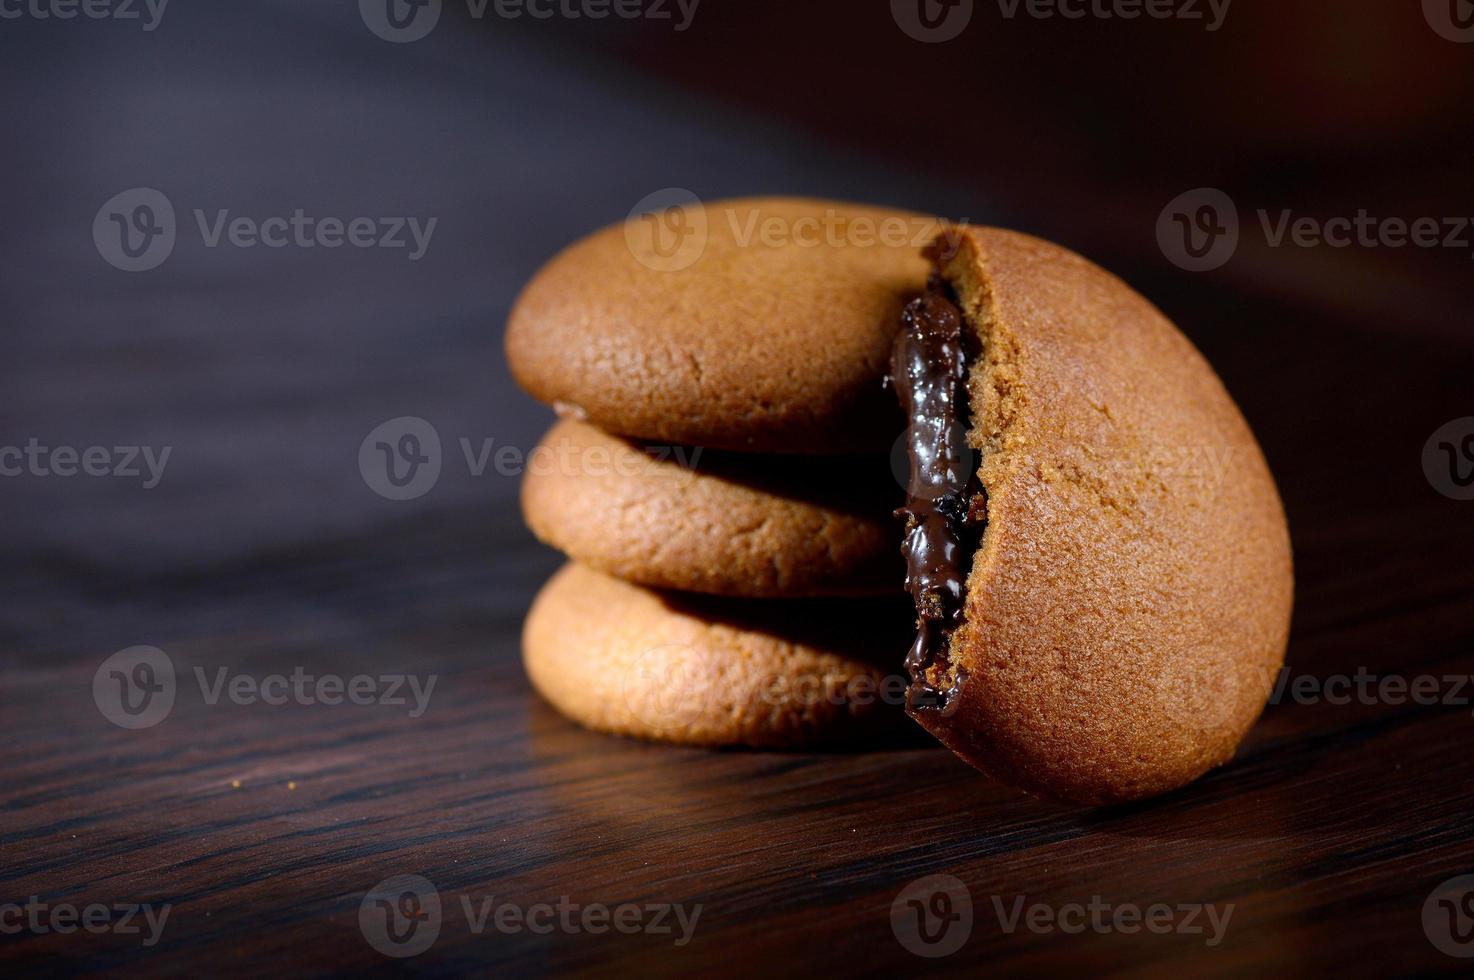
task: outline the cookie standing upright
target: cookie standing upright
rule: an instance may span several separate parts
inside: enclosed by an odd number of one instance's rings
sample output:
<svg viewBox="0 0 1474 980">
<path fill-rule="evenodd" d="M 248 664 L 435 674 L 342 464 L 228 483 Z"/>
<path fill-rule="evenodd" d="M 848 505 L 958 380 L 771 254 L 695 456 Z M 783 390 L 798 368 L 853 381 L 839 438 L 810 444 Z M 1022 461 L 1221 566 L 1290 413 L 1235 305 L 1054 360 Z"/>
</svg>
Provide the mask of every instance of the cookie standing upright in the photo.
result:
<svg viewBox="0 0 1474 980">
<path fill-rule="evenodd" d="M 959 464 L 949 503 L 914 485 L 907 541 L 922 633 L 912 651 L 913 717 L 971 764 L 1032 792 L 1076 802 L 1103 803 L 1146 797 L 1181 786 L 1229 758 L 1263 708 L 1286 647 L 1293 591 L 1289 533 L 1274 481 L 1250 428 L 1208 363 L 1160 312 L 1117 278 L 1065 249 L 1025 235 L 989 228 L 965 228 L 937 242 L 938 272 L 927 297 L 910 307 L 896 354 L 922 468 L 937 456 L 936 419 L 958 400 L 971 462 Z M 955 568 L 937 560 L 923 524 L 957 544 Z M 950 392 L 959 350 L 965 361 L 961 388 Z"/>
</svg>

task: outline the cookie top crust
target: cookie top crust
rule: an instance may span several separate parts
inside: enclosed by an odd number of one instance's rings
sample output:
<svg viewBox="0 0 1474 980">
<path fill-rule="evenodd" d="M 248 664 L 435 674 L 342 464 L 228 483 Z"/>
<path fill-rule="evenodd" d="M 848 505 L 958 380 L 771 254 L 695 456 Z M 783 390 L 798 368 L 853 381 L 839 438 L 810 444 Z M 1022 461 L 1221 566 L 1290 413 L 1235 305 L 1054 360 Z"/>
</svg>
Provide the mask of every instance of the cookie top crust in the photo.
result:
<svg viewBox="0 0 1474 980">
<path fill-rule="evenodd" d="M 888 450 L 904 424 L 883 384 L 897 317 L 904 302 L 923 288 L 929 268 L 920 251 L 944 227 L 939 220 L 911 212 L 814 199 L 748 198 L 694 204 L 610 226 L 566 248 L 539 271 L 514 304 L 505 339 L 510 370 L 524 389 L 560 412 L 620 435 L 740 451 L 825 454 Z"/>
<path fill-rule="evenodd" d="M 973 765 L 1036 794 L 1079 803 L 1105 803 L 1151 796 L 1180 786 L 1229 759 L 1263 708 L 1286 648 L 1293 594 L 1290 539 L 1277 489 L 1252 431 L 1207 361 L 1154 306 L 1110 273 L 1061 247 L 1018 233 L 974 226 L 955 234 L 942 268 L 983 348 L 969 374 L 970 444 L 982 454 L 978 474 L 987 496 L 987 525 L 968 572 L 964 622 L 952 637 L 949 669 L 965 676 L 948 712 L 916 712 L 921 723 Z"/>
</svg>

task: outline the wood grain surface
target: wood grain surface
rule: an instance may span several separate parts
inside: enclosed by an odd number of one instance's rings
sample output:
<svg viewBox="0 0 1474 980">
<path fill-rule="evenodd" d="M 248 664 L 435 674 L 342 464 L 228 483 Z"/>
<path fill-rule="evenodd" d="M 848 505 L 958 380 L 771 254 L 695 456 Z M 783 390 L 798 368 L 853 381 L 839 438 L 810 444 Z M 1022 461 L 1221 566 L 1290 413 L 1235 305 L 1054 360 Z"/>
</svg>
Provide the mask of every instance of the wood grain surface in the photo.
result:
<svg viewBox="0 0 1474 980">
<path fill-rule="evenodd" d="M 0 444 L 173 446 L 166 477 L 151 491 L 125 479 L 9 478 L 0 483 L 7 545 L 0 560 L 0 968 L 7 974 L 118 974 L 877 975 L 933 971 L 989 975 L 1360 976 L 1466 974 L 1468 961 L 1439 951 L 1437 887 L 1474 869 L 1474 563 L 1474 504 L 1437 493 L 1422 469 L 1423 447 L 1436 428 L 1473 413 L 1468 309 L 1450 320 L 1344 301 L 1343 279 L 1386 292 L 1406 277 L 1378 262 L 1291 290 L 1254 261 L 1225 276 L 1183 274 L 1149 252 L 1156 209 L 1115 237 L 1087 216 L 1082 244 L 1160 303 L 1214 362 L 1260 436 L 1285 498 L 1295 544 L 1298 593 L 1286 684 L 1233 763 L 1168 798 L 1112 810 L 1069 809 L 1019 797 L 923 742 L 876 752 L 801 754 L 680 750 L 589 734 L 560 718 L 531 692 L 518 662 L 518 629 L 533 592 L 560 562 L 520 526 L 514 472 L 472 474 L 458 440 L 530 448 L 551 416 L 515 392 L 500 360 L 500 325 L 518 285 L 552 250 L 658 189 L 701 175 L 701 194 L 782 187 L 979 217 L 998 213 L 993 192 L 791 136 L 666 95 L 618 96 L 629 63 L 572 64 L 557 46 L 446 32 L 424 49 L 394 48 L 330 14 L 265 3 L 258 11 L 180 9 L 152 40 L 84 24 L 7 23 L 0 69 L 17 133 L 7 176 Z M 194 236 L 157 272 L 127 276 L 100 263 L 87 229 L 100 202 L 129 186 L 160 186 L 181 209 L 440 215 L 441 236 L 419 264 L 395 255 L 211 250 Z M 408 675 L 436 684 L 421 715 L 404 705 L 209 703 L 194 673 Z M 404 414 L 430 419 L 444 443 L 444 473 L 430 494 L 398 503 L 372 493 L 356 464 L 361 439 L 379 423 Z M 113 725 L 94 698 L 93 677 L 110 654 L 139 644 L 163 649 L 178 674 L 176 703 L 160 724 L 134 731 Z M 475 927 L 469 907 L 677 905 L 698 915 L 692 933 L 641 932 Z M 439 937 L 413 959 L 383 956 L 360 926 L 365 895 L 397 875 L 423 875 L 440 896 Z M 971 896 L 964 943 L 946 958 L 918 956 L 901 891 L 929 875 L 953 875 Z M 30 897 L 50 908 L 145 903 L 170 909 L 160 935 L 8 928 Z M 1292 693 L 1296 677 L 1319 692 L 1355 676 L 1435 679 L 1440 704 L 1382 695 L 1339 703 Z M 1170 932 L 1126 931 L 1110 915 L 1168 905 Z M 1072 929 L 1073 907 L 1108 906 L 1107 925 Z M 1008 923 L 1019 904 L 1044 907 L 1053 926 Z M 1467 300 L 1468 266 L 1429 278 Z M 1229 918 L 1220 933 L 1180 907 L 1206 905 Z M 579 151 L 598 142 L 621 148 L 594 167 Z"/>
</svg>

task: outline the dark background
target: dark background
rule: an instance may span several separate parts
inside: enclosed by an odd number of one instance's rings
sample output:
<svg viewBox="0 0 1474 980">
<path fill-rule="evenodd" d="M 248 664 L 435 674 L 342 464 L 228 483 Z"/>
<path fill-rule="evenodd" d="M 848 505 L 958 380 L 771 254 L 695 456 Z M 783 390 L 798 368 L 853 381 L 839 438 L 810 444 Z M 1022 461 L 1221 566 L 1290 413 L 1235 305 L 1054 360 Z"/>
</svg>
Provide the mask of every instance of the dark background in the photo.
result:
<svg viewBox="0 0 1474 980">
<path fill-rule="evenodd" d="M 1289 660 L 1297 674 L 1469 674 L 1474 504 L 1440 495 L 1423 473 L 1424 444 L 1441 425 L 1472 414 L 1471 242 L 1456 248 L 1272 247 L 1254 216 L 1472 216 L 1474 50 L 1434 31 L 1437 3 L 1235 1 L 1218 32 L 1197 21 L 1007 17 L 980 0 L 966 31 L 944 44 L 908 38 L 884 3 L 703 0 L 686 31 L 667 21 L 474 18 L 451 2 L 429 38 L 395 45 L 371 34 L 352 2 L 171 2 L 154 32 L 135 21 L 0 18 L 0 444 L 172 446 L 164 481 L 151 491 L 119 478 L 0 477 L 0 659 L 8 750 L 0 756 L 0 901 L 175 901 L 175 924 L 157 949 L 114 937 L 0 935 L 0 959 L 54 970 L 242 968 L 296 974 L 338 969 L 747 971 L 923 968 L 892 936 L 887 909 L 900 886 L 927 873 L 953 873 L 970 886 L 980 924 L 945 969 L 1173 972 L 1455 972 L 1421 928 L 1423 900 L 1440 881 L 1473 870 L 1468 706 L 1274 704 L 1235 764 L 1166 800 L 1118 812 L 1065 811 L 990 786 L 940 749 L 835 757 L 693 752 L 639 745 L 577 731 L 534 698 L 518 667 L 517 631 L 528 600 L 559 561 L 520 526 L 514 477 L 469 474 L 455 440 L 531 448 L 552 416 L 514 388 L 501 355 L 501 328 L 519 287 L 557 249 L 669 186 L 700 195 L 803 194 L 887 204 L 1033 232 L 1078 250 L 1135 284 L 1205 350 L 1257 431 L 1282 488 L 1297 552 L 1298 603 Z M 127 733 L 101 719 L 89 695 L 91 674 L 109 653 L 140 643 L 161 646 L 181 667 L 439 672 L 441 702 L 419 721 L 381 710 L 180 705 L 160 727 Z M 378 957 L 356 931 L 357 902 L 374 882 L 392 873 L 424 873 L 443 890 L 535 901 L 703 901 L 698 940 L 680 950 L 649 937 L 472 937 L 448 924 L 432 951 L 401 964 Z M 1222 947 L 1189 937 L 1001 935 L 986 896 L 1019 894 L 1045 901 L 1235 901 L 1239 910 Z M 191 209 L 264 218 L 302 208 L 313 215 L 438 217 L 429 251 L 205 248 Z M 160 268 L 130 275 L 103 262 L 90 231 L 102 202 L 130 187 L 159 188 L 179 211 L 179 244 Z M 412 502 L 382 500 L 359 474 L 358 445 L 375 425 L 405 414 L 430 420 L 446 446 L 436 488 Z M 1178 268 L 1157 244 L 1157 219 L 1170 200 L 1199 187 L 1221 188 L 1238 204 L 1243 239 L 1227 265 L 1197 274 Z"/>
</svg>

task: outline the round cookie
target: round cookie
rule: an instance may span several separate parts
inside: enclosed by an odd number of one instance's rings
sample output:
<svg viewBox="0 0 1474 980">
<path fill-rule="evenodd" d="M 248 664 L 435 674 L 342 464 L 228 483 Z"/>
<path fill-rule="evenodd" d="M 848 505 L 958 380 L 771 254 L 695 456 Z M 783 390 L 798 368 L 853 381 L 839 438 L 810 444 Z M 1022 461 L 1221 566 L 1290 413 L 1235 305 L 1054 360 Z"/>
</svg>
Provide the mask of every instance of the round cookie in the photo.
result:
<svg viewBox="0 0 1474 980">
<path fill-rule="evenodd" d="M 506 336 L 507 361 L 515 378 L 533 396 L 604 430 L 643 439 L 753 452 L 832 454 L 888 450 L 903 421 L 882 386 L 897 317 L 904 300 L 921 289 L 928 269 L 919 249 L 942 229 L 938 220 L 908 212 L 812 199 L 752 198 L 712 202 L 630 220 L 595 233 L 557 254 L 527 285 L 512 310 Z"/>
<path fill-rule="evenodd" d="M 524 626 L 523 652 L 526 671 L 539 693 L 565 716 L 591 729 L 645 739 L 690 745 L 795 748 L 860 742 L 904 732 L 904 677 L 876 666 L 876 657 L 892 655 L 908 626 L 905 608 L 873 600 L 737 600 L 658 593 L 571 563 L 556 573 L 537 596 Z"/>
<path fill-rule="evenodd" d="M 1179 787 L 1229 759 L 1265 704 L 1286 648 L 1293 589 L 1290 541 L 1278 492 L 1256 440 L 1225 388 L 1201 355 L 1155 307 L 1111 274 L 1060 247 L 1017 233 L 972 226 L 937 242 L 939 269 L 965 319 L 965 345 L 976 351 L 966 378 L 967 442 L 980 456 L 981 540 L 964 560 L 965 590 L 955 631 L 920 662 L 910 694 L 912 717 L 971 764 L 1027 791 L 1065 801 L 1098 804 L 1142 798 Z M 938 597 L 918 596 L 923 632 L 937 624 Z M 914 317 L 898 342 L 897 352 L 919 335 Z M 929 575 L 915 566 L 912 586 Z M 945 315 L 927 320 L 940 332 Z M 913 514 L 928 509 L 913 498 Z"/>
<path fill-rule="evenodd" d="M 555 424 L 529 458 L 521 496 L 525 520 L 539 539 L 591 567 L 646 586 L 733 596 L 764 597 L 899 594 L 904 570 L 895 542 L 893 510 L 903 498 L 885 457 L 745 457 L 682 446 L 649 446 L 609 435 L 587 424 L 564 420 Z"/>
</svg>

